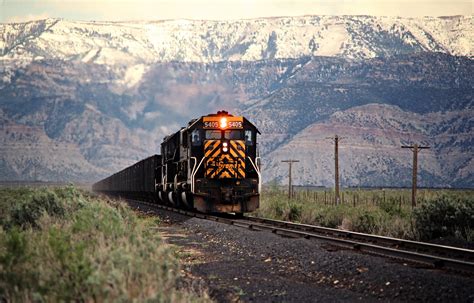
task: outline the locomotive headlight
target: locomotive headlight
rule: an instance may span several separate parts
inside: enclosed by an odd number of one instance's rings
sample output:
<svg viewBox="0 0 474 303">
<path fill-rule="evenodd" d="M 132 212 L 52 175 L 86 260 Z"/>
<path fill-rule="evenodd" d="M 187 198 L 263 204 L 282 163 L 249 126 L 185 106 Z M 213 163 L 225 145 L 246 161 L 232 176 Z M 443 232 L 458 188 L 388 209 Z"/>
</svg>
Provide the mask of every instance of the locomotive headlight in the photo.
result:
<svg viewBox="0 0 474 303">
<path fill-rule="evenodd" d="M 227 151 L 228 153 L 228 148 L 227 147 L 223 147 L 222 151 L 226 153 Z"/>
<path fill-rule="evenodd" d="M 220 127 L 224 129 L 225 128 L 227 128 L 227 118 L 224 117 L 220 119 Z"/>
<path fill-rule="evenodd" d="M 223 144 L 224 147 L 227 147 L 228 145 L 227 141 L 226 143 L 225 141 Z"/>
</svg>

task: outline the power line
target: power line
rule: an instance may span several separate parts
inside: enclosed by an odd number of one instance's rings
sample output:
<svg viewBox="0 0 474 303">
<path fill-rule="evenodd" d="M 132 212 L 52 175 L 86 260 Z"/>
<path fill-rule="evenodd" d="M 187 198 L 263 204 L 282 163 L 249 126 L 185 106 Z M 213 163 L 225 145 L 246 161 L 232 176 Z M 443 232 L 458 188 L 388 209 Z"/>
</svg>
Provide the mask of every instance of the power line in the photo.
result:
<svg viewBox="0 0 474 303">
<path fill-rule="evenodd" d="M 409 145 L 411 146 L 405 145 L 401 146 L 401 148 L 409 148 L 412 150 L 413 154 L 413 158 L 412 179 L 412 207 L 416 207 L 416 201 L 417 181 L 417 176 L 418 156 L 418 151 L 421 149 L 428 149 L 431 147 L 427 146 L 421 146 L 417 144 L 413 144 L 415 145 Z"/>
<path fill-rule="evenodd" d="M 292 180 L 292 164 L 295 163 L 299 162 L 299 160 L 293 160 L 289 159 L 291 160 L 283 160 L 280 162 L 288 163 L 289 165 L 289 184 L 288 195 L 289 199 L 291 199 L 293 195 Z"/>
</svg>

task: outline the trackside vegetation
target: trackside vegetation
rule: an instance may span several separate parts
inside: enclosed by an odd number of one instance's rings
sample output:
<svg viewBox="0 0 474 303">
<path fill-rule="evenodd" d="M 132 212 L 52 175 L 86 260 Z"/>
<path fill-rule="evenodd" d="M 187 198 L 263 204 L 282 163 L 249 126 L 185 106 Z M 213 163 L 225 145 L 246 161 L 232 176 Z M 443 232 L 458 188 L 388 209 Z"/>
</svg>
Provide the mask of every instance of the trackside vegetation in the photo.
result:
<svg viewBox="0 0 474 303">
<path fill-rule="evenodd" d="M 150 217 L 139 217 L 123 203 L 102 200 L 80 191 L 73 187 L 65 187 L 52 189 L 42 188 L 0 189 L 0 301 L 25 302 L 33 301 L 44 302 L 74 301 L 145 302 L 201 302 L 210 300 L 205 293 L 178 288 L 180 270 L 174 249 L 163 242 L 156 231 L 157 219 Z"/>
<path fill-rule="evenodd" d="M 322 192 L 317 193 L 305 192 L 296 193 L 292 199 L 288 199 L 287 192 L 275 187 L 267 187 L 262 194 L 260 208 L 256 214 L 258 216 L 281 220 L 285 220 L 317 225 L 327 227 L 408 239 L 428 241 L 439 239 L 449 239 L 456 243 L 473 247 L 474 237 L 474 196 L 472 191 L 444 191 L 428 192 L 420 198 L 417 207 L 413 208 L 407 203 L 401 203 L 402 199 L 395 191 L 391 192 L 358 190 L 353 192 L 345 191 L 346 201 L 335 206 L 327 196 L 325 204 L 324 194 L 330 194 Z"/>
</svg>

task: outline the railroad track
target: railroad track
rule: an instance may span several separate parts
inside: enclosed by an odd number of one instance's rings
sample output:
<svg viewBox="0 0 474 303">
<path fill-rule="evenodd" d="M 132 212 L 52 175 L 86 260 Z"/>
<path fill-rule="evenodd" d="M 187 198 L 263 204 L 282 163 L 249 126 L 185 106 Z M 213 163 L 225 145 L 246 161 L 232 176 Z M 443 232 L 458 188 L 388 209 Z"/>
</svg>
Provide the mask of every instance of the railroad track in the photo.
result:
<svg viewBox="0 0 474 303">
<path fill-rule="evenodd" d="M 348 231 L 311 225 L 247 216 L 241 218 L 231 215 L 219 216 L 199 213 L 170 207 L 148 202 L 135 200 L 127 200 L 132 202 L 146 205 L 153 208 L 156 208 L 178 213 L 183 215 L 205 219 L 258 231 L 269 231 L 275 234 L 290 237 L 299 237 L 307 239 L 315 239 L 365 253 L 374 254 L 406 261 L 421 263 L 431 268 L 442 268 L 474 274 L 474 250 L 414 241 L 381 236 Z"/>
</svg>

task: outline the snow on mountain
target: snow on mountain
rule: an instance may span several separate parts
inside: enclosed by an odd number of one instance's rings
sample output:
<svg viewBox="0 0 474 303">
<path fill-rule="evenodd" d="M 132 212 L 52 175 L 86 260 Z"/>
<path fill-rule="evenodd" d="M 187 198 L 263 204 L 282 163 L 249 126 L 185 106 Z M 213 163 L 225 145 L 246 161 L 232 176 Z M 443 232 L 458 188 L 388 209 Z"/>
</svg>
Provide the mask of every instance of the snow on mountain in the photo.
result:
<svg viewBox="0 0 474 303">
<path fill-rule="evenodd" d="M 50 19 L 25 23 L 0 24 L 0 60 L 4 62 L 44 59 L 78 60 L 110 65 L 132 65 L 145 63 L 178 61 L 185 62 L 207 62 L 295 58 L 303 56 L 333 56 L 357 59 L 388 55 L 429 51 L 472 57 L 472 18 L 468 16 L 410 18 L 359 16 L 303 16 L 226 21 L 171 20 L 152 22 L 91 22 Z"/>
</svg>

